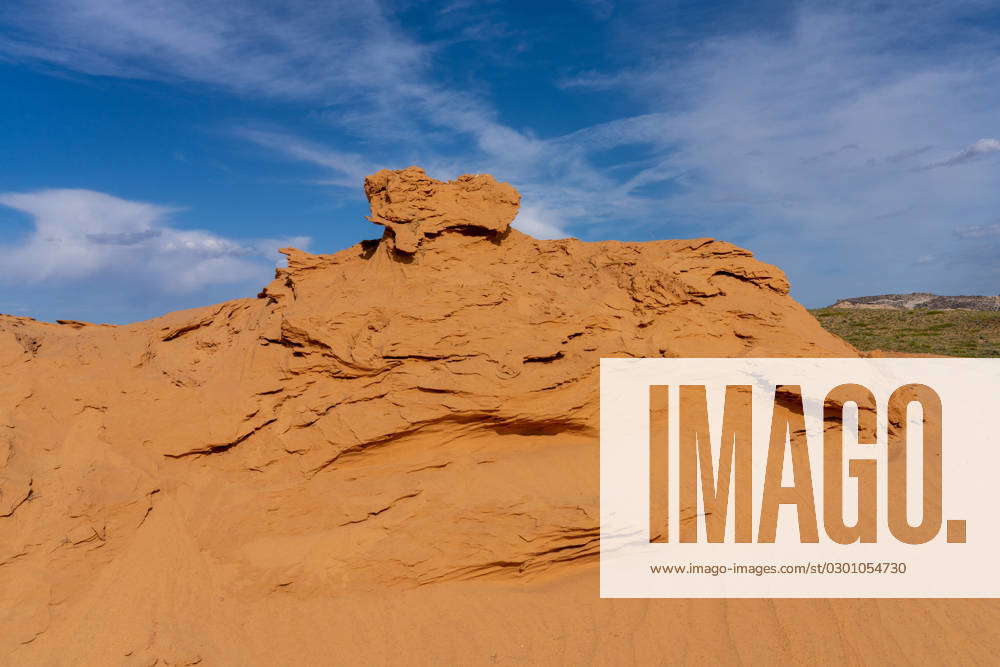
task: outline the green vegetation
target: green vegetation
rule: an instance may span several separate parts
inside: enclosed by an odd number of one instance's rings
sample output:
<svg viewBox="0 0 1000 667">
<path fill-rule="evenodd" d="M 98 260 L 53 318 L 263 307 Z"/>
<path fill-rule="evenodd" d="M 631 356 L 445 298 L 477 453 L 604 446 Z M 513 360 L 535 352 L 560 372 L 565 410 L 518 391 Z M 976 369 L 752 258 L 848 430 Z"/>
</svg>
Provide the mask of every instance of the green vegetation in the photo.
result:
<svg viewBox="0 0 1000 667">
<path fill-rule="evenodd" d="M 896 352 L 921 353 L 961 357 L 1000 357 L 1000 311 L 938 310 L 838 309 L 825 308 L 810 311 L 827 330 L 842 337 L 859 349 L 865 351 L 877 349 Z"/>
</svg>

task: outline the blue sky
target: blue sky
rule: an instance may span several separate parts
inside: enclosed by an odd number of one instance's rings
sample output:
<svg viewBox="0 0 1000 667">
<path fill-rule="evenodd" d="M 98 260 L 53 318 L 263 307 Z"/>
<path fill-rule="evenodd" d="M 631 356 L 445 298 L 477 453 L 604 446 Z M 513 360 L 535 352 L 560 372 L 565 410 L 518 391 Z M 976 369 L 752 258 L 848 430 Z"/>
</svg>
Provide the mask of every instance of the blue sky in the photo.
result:
<svg viewBox="0 0 1000 667">
<path fill-rule="evenodd" d="M 0 313 L 120 323 L 254 293 L 271 278 L 282 244 L 330 253 L 381 232 L 367 221 L 360 181 L 373 170 L 419 164 L 438 179 L 485 171 L 514 184 L 524 195 L 516 226 L 537 236 L 633 240 L 710 236 L 740 244 L 788 272 L 796 298 L 811 307 L 840 297 L 890 292 L 998 293 L 1000 277 L 1000 2 L 941 2 L 519 2 L 120 0 L 7 0 L 0 13 Z"/>
</svg>

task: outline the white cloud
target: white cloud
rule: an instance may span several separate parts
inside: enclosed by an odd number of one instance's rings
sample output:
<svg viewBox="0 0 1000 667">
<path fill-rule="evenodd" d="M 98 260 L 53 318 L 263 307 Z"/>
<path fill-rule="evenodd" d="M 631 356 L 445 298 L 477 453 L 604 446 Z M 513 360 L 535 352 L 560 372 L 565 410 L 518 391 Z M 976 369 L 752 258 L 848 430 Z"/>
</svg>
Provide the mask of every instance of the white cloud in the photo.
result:
<svg viewBox="0 0 1000 667">
<path fill-rule="evenodd" d="M 925 170 L 943 167 L 949 167 L 964 164 L 981 158 L 992 153 L 1000 152 L 1000 140 L 989 138 L 982 138 L 956 154 L 946 159 L 921 167 L 920 170 Z"/>
<path fill-rule="evenodd" d="M 377 2 L 348 0 L 291 4 L 288 11 L 278 11 L 266 2 L 227 3 L 180 0 L 39 0 L 0 10 L 0 18 L 17 29 L 0 38 L 0 56 L 47 63 L 92 74 L 155 79 L 206 85 L 243 95 L 288 100 L 323 108 L 314 115 L 359 139 L 364 152 L 327 145 L 282 130 L 262 129 L 242 121 L 233 131 L 237 136 L 289 158 L 320 166 L 330 173 L 322 183 L 357 188 L 363 176 L 376 168 L 420 164 L 440 178 L 471 172 L 490 172 L 517 185 L 533 203 L 563 221 L 607 215 L 636 202 L 615 197 L 616 182 L 587 160 L 585 141 L 573 149 L 567 142 L 549 142 L 504 124 L 492 104 L 474 93 L 438 83 L 430 69 L 436 45 L 419 43 L 386 17 Z M 611 5 L 601 0 L 593 7 L 604 15 Z"/>
<path fill-rule="evenodd" d="M 0 194 L 0 204 L 31 216 L 33 229 L 22 241 L 0 245 L 0 279 L 11 282 L 56 284 L 124 276 L 131 282 L 144 284 L 163 292 L 181 292 L 198 290 L 210 285 L 266 281 L 278 260 L 277 248 L 287 245 L 307 246 L 308 238 L 233 240 L 207 231 L 178 229 L 170 225 L 169 218 L 178 209 L 152 204 L 125 200 L 99 192 L 77 189 Z"/>
<path fill-rule="evenodd" d="M 184 80 L 208 84 L 243 94 L 260 94 L 281 98 L 325 97 L 328 104 L 343 101 L 358 91 L 378 86 L 422 65 L 423 52 L 397 34 L 375 2 L 364 0 L 333 0 L 283 8 L 267 2 L 218 2 L 194 0 L 34 0 L 24 3 L 7 3 L 0 11 L 0 19 L 17 29 L 0 38 L 0 51 L 19 58 L 39 60 L 93 74 L 150 79 Z"/>
<path fill-rule="evenodd" d="M 981 159 L 1000 147 L 990 136 L 997 129 L 995 109 L 1000 106 L 998 38 L 986 32 L 965 31 L 960 41 L 950 39 L 951 13 L 969 9 L 957 4 L 856 5 L 847 13 L 810 2 L 801 6 L 790 31 L 722 36 L 691 45 L 686 58 L 651 59 L 632 72 L 591 73 L 570 83 L 578 87 L 590 85 L 632 96 L 646 113 L 588 129 L 563 138 L 568 150 L 591 154 L 639 142 L 648 151 L 645 162 L 609 191 L 627 207 L 654 200 L 664 233 L 671 225 L 741 243 L 788 270 L 798 291 L 818 305 L 849 293 L 927 290 L 988 292 L 1000 259 L 980 255 L 976 263 L 930 272 L 914 268 L 932 247 L 950 257 L 959 251 L 953 231 L 958 220 L 974 226 L 1000 209 L 999 161 Z M 969 164 L 967 169 L 913 170 L 916 159 L 939 167 Z"/>
<path fill-rule="evenodd" d="M 24 60 L 41 61 L 92 74 L 191 82 L 210 85 L 240 94 L 318 103 L 327 108 L 326 119 L 370 137 L 405 136 L 417 140 L 415 129 L 429 125 L 474 136 L 475 146 L 492 155 L 530 154 L 535 144 L 531 139 L 495 121 L 495 112 L 470 94 L 437 84 L 428 73 L 433 47 L 422 45 L 407 36 L 384 15 L 379 3 L 371 0 L 339 0 L 293 3 L 283 11 L 266 2 L 204 2 L 193 0 L 39 0 L 0 9 L 0 19 L 18 29 L 0 40 L 0 54 Z M 280 135 L 250 130 L 242 132 L 246 138 L 285 152 L 299 149 L 284 143 Z M 359 156 L 345 153 L 336 162 L 357 163 Z M 336 168 L 356 171 L 352 165 L 338 164 Z M 302 155 L 312 162 L 315 156 Z"/>
<path fill-rule="evenodd" d="M 570 236 L 563 228 L 562 223 L 553 215 L 535 206 L 525 205 L 520 210 L 512 226 L 521 231 L 537 238 L 548 239 L 561 239 Z"/>
<path fill-rule="evenodd" d="M 437 179 L 472 172 L 490 172 L 520 188 L 526 205 L 515 225 L 535 235 L 562 236 L 566 229 L 587 229 L 591 236 L 717 236 L 748 246 L 788 271 L 798 292 L 818 305 L 850 293 L 926 290 L 988 291 L 981 264 L 997 261 L 982 255 L 979 265 L 932 272 L 913 268 L 929 247 L 942 257 L 958 251 L 955 226 L 982 227 L 1000 207 L 997 160 L 983 159 L 998 149 L 995 118 L 1000 106 L 998 36 L 968 28 L 976 3 L 802 3 L 785 26 L 673 43 L 678 32 L 671 28 L 668 55 L 662 55 L 660 37 L 643 44 L 628 24 L 617 24 L 619 59 L 637 56 L 634 69 L 585 73 L 563 82 L 568 94 L 592 87 L 633 105 L 634 114 L 550 139 L 505 124 L 488 97 L 444 85 L 433 76 L 434 45 L 421 44 L 389 20 L 373 0 L 304 3 L 282 12 L 262 2 L 229 3 L 188 0 L 39 0 L 0 11 L 16 29 L 0 39 L 0 53 L 92 73 L 191 82 L 237 93 L 298 102 L 323 109 L 313 114 L 347 132 L 364 149 L 348 150 L 280 131 L 240 128 L 239 136 L 286 157 L 328 169 L 331 184 L 357 187 L 363 174 L 379 166 L 423 165 Z M 157 226 L 90 232 L 88 256 L 164 243 L 163 237 L 143 237 Z M 615 10 L 609 20 L 625 22 L 627 12 Z"/>
<path fill-rule="evenodd" d="M 1000 223 L 993 223 L 995 224 L 964 226 L 960 227 L 955 230 L 955 234 L 958 238 L 965 239 L 981 239 L 997 237 L 1000 238 Z"/>
</svg>

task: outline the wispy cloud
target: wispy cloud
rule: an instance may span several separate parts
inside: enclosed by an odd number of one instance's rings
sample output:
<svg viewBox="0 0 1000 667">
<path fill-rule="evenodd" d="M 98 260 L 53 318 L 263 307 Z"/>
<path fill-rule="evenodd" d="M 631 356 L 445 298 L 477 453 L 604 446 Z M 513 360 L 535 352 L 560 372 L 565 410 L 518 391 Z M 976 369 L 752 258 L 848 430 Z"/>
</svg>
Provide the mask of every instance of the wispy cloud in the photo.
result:
<svg viewBox="0 0 1000 667">
<path fill-rule="evenodd" d="M 444 178 L 471 171 L 492 172 L 519 185 L 537 206 L 528 216 L 537 229 L 563 230 L 561 225 L 586 213 L 596 216 L 615 209 L 614 179 L 605 177 L 586 157 L 588 143 L 596 147 L 599 139 L 581 137 L 581 150 L 567 150 L 566 142 L 547 142 L 501 122 L 494 106 L 477 94 L 439 83 L 430 66 L 436 45 L 418 43 L 385 15 L 379 3 L 370 0 L 296 4 L 281 12 L 268 3 L 206 3 L 189 0 L 42 0 L 16 3 L 0 11 L 0 19 L 17 29 L 0 39 L 0 52 L 16 58 L 44 62 L 88 73 L 201 84 L 243 95 L 292 101 L 323 109 L 312 115 L 347 133 L 363 151 L 315 141 L 297 132 L 238 123 L 232 133 L 281 156 L 319 166 L 328 173 L 320 182 L 356 188 L 365 174 L 378 167 L 420 163 Z M 589 3 L 589 9 L 606 18 L 613 8 L 608 2 Z"/>
<path fill-rule="evenodd" d="M 178 229 L 169 223 L 177 209 L 149 203 L 130 201 L 95 191 L 64 189 L 0 194 L 0 204 L 29 215 L 32 222 L 31 232 L 19 242 L 0 245 L 1 281 L 17 283 L 71 283 L 83 290 L 87 281 L 125 278 L 160 292 L 186 292 L 212 285 L 266 281 L 278 260 L 277 248 L 287 245 L 308 246 L 308 238 L 233 240 L 207 231 Z"/>
<path fill-rule="evenodd" d="M 957 153 L 948 158 L 920 167 L 919 170 L 926 170 L 944 167 L 951 167 L 961 165 L 984 157 L 990 154 L 1000 152 L 1000 140 L 989 138 L 983 138 Z"/>
<path fill-rule="evenodd" d="M 613 13 L 616 3 L 612 0 L 578 0 L 578 2 L 588 9 L 594 16 L 597 20 L 607 20 Z"/>
<path fill-rule="evenodd" d="M 549 239 L 565 238 L 570 235 L 564 228 L 561 220 L 555 215 L 531 204 L 522 206 L 513 224 L 514 228 L 538 238 Z"/>
<path fill-rule="evenodd" d="M 564 84 L 630 95 L 647 113 L 581 131 L 562 139 L 580 150 L 598 152 L 639 142 L 648 149 L 646 166 L 626 177 L 616 192 L 619 200 L 658 198 L 659 219 L 746 245 L 789 271 L 798 293 L 818 305 L 850 291 L 990 290 L 999 258 L 977 254 L 978 264 L 931 272 L 913 268 L 931 246 L 955 253 L 954 223 L 973 224 L 1000 209 L 1000 192 L 992 185 L 1000 174 L 997 162 L 984 159 L 1000 146 L 989 134 L 996 131 L 995 109 L 1000 101 L 995 81 L 1000 72 L 997 36 L 969 30 L 954 40 L 952 13 L 974 11 L 968 4 L 855 5 L 847 12 L 814 3 L 801 4 L 788 30 L 717 36 L 691 45 L 686 59 L 653 56 L 631 71 L 592 72 Z M 935 150 L 944 153 L 919 172 L 904 167 Z M 669 188 L 649 196 L 645 190 L 655 181 Z M 968 164 L 970 169 L 937 169 Z"/>
<path fill-rule="evenodd" d="M 334 0 L 290 6 L 264 2 L 205 2 L 193 0 L 15 0 L 0 7 L 0 20 L 15 28 L 0 39 L 0 51 L 12 56 L 42 61 L 93 74 L 124 77 L 190 81 L 219 87 L 242 94 L 260 94 L 284 99 L 323 98 L 326 103 L 344 102 L 359 91 L 376 88 L 422 67 L 424 52 L 402 37 L 386 18 L 378 4 L 370 0 Z"/>
<path fill-rule="evenodd" d="M 292 104 L 309 123 L 258 126 L 241 119 L 234 134 L 279 156 L 321 167 L 329 184 L 356 187 L 364 173 L 382 166 L 422 165 L 440 179 L 468 172 L 490 172 L 517 185 L 526 205 L 516 225 L 538 235 L 562 235 L 569 231 L 593 237 L 719 236 L 746 245 L 787 269 L 798 292 L 817 305 L 851 292 L 990 289 L 976 266 L 937 272 L 913 269 L 929 248 L 957 251 L 955 227 L 984 228 L 1000 206 L 996 183 L 1000 161 L 985 159 L 1000 148 L 996 135 L 1000 69 L 997 35 L 967 28 L 977 3 L 800 3 L 778 27 L 682 38 L 667 24 L 662 33 L 629 23 L 629 14 L 602 0 L 588 4 L 623 37 L 613 48 L 623 66 L 580 73 L 553 72 L 551 84 L 568 94 L 608 94 L 628 104 L 631 114 L 553 137 L 507 122 L 486 89 L 459 87 L 435 69 L 436 43 L 421 42 L 371 0 L 298 3 L 292 10 L 261 2 L 228 3 L 187 0 L 40 0 L 7 4 L 0 16 L 16 28 L 0 39 L 0 54 L 96 74 L 177 81 Z M 643 16 L 676 14 L 653 2 Z M 128 248 L 155 246 L 165 238 L 142 238 Z M 461 24 L 461 2 L 442 14 Z M 145 234 L 144 227 L 90 234 Z M 97 250 L 126 247 L 89 239 Z"/>
<path fill-rule="evenodd" d="M 995 238 L 1000 239 L 1000 222 L 987 225 L 976 225 L 959 227 L 955 231 L 956 237 L 963 239 L 976 239 Z"/>
</svg>

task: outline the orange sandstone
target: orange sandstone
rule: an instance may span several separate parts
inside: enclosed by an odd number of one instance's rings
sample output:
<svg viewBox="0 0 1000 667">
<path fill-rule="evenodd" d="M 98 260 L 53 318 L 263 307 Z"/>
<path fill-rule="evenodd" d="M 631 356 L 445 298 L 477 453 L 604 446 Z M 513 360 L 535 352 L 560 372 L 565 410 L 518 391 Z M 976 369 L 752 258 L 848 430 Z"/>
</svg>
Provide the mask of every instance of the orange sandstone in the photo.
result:
<svg viewBox="0 0 1000 667">
<path fill-rule="evenodd" d="M 364 182 L 373 221 L 385 227 L 384 237 L 326 256 L 286 248 L 288 263 L 256 299 L 240 299 L 125 326 L 43 323 L 24 318 L 0 318 L 0 663 L 19 664 L 548 664 L 804 660 L 893 662 L 964 655 L 987 662 L 996 653 L 997 605 L 991 601 L 861 600 L 599 600 L 598 595 L 598 361 L 601 357 L 712 356 L 857 356 L 855 349 L 826 331 L 790 296 L 783 272 L 726 242 L 703 239 L 634 243 L 537 240 L 510 228 L 520 199 L 513 187 L 482 174 L 441 183 L 414 168 L 374 173 Z"/>
</svg>

